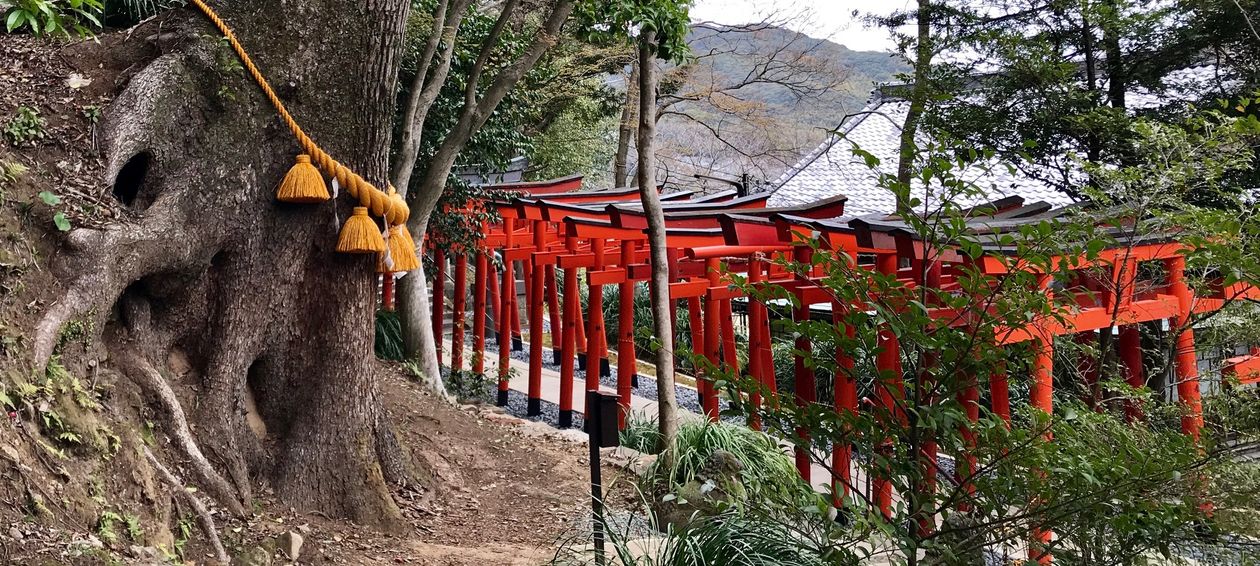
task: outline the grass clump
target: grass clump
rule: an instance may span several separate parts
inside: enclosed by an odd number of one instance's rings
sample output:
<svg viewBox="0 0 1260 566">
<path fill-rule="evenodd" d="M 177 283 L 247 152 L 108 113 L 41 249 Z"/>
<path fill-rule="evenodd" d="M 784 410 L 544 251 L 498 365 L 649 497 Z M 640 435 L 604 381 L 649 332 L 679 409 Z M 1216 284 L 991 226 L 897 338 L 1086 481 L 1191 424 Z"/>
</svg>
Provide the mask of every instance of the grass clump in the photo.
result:
<svg viewBox="0 0 1260 566">
<path fill-rule="evenodd" d="M 645 479 L 659 487 L 681 486 L 697 478 L 713 453 L 720 450 L 733 455 L 742 465 L 740 480 L 753 497 L 799 493 L 809 489 L 800 478 L 793 462 L 770 436 L 743 426 L 720 422 L 697 421 L 684 423 L 680 428 L 674 446 L 674 456 L 667 470 L 659 460 L 649 468 Z"/>
</svg>

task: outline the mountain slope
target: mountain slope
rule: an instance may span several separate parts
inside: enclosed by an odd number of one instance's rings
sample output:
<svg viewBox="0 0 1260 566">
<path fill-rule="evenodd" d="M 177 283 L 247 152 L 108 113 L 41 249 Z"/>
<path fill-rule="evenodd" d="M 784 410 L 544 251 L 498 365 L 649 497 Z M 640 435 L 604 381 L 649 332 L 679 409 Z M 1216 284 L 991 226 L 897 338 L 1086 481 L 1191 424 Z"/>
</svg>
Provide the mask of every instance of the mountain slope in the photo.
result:
<svg viewBox="0 0 1260 566">
<path fill-rule="evenodd" d="M 709 191 L 731 188 L 729 184 L 711 178 L 739 179 L 746 175 L 756 184 L 764 186 L 819 144 L 847 115 L 863 108 L 875 83 L 892 81 L 906 66 L 892 53 L 851 50 L 830 40 L 813 38 L 785 28 L 769 26 L 733 27 L 704 23 L 694 25 L 688 40 L 695 58 L 690 64 L 667 71 L 661 87 L 666 107 L 658 126 L 658 155 L 667 183 L 680 188 Z"/>
</svg>

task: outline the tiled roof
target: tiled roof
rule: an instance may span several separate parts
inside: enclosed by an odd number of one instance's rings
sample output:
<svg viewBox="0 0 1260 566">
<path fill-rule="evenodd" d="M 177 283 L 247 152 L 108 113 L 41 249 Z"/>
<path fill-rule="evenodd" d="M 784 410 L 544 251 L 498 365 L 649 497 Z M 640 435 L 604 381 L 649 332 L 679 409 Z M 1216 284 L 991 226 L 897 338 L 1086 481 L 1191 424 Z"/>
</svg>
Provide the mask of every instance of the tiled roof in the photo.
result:
<svg viewBox="0 0 1260 566">
<path fill-rule="evenodd" d="M 849 197 L 845 212 L 854 214 L 891 213 L 896 209 L 895 196 L 877 184 L 877 172 L 894 172 L 898 161 L 901 128 L 909 108 L 908 100 L 877 98 L 838 129 L 839 135 L 833 135 L 779 178 L 768 205 L 774 207 L 804 204 L 842 194 Z M 977 169 L 969 178 L 987 193 L 979 197 L 957 199 L 960 206 L 969 206 L 1010 196 L 1021 196 L 1027 202 L 1044 201 L 1056 206 L 1073 203 L 1072 198 L 1042 181 L 1021 174 L 995 161 Z M 877 157 L 881 164 L 874 170 L 867 166 L 863 158 L 852 154 L 855 146 Z M 923 186 L 914 188 L 914 197 L 925 199 Z M 980 169 L 987 169 L 987 174 L 979 175 Z"/>
<path fill-rule="evenodd" d="M 846 211 L 856 214 L 895 212 L 895 199 L 891 192 L 878 186 L 875 172 L 852 152 L 856 145 L 880 159 L 879 171 L 893 173 L 897 165 L 900 132 L 909 108 L 909 102 L 899 97 L 884 95 L 877 89 L 867 107 L 844 122 L 838 130 L 813 151 L 777 179 L 768 206 L 789 206 L 803 204 L 843 194 L 849 197 Z M 988 169 L 988 175 L 975 175 L 976 185 L 989 193 L 981 197 L 960 200 L 959 205 L 964 207 L 1009 196 L 1020 196 L 1028 203 L 1043 201 L 1056 206 L 1071 204 L 1073 199 L 1053 186 L 1026 173 L 1032 166 L 1026 163 L 1014 170 L 995 160 L 978 169 Z M 1153 92 L 1143 87 L 1136 87 L 1127 96 L 1130 109 L 1146 109 L 1177 101 L 1193 99 L 1198 92 L 1195 87 L 1210 82 L 1216 70 L 1209 66 L 1197 66 L 1176 71 L 1168 76 L 1164 91 Z M 915 188 L 915 196 L 922 199 L 925 193 L 921 186 Z M 1069 166 L 1066 154 L 1060 165 Z M 1055 178 L 1048 171 L 1044 178 Z"/>
</svg>

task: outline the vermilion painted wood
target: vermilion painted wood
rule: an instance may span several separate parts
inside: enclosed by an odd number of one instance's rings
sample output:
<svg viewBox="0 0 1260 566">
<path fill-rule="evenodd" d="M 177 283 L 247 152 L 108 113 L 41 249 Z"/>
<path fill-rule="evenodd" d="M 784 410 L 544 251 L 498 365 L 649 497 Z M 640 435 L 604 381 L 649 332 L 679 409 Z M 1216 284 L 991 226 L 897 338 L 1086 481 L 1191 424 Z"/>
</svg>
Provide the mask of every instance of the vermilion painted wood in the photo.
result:
<svg viewBox="0 0 1260 566">
<path fill-rule="evenodd" d="M 527 416 L 535 416 L 541 413 L 542 358 L 543 346 L 543 327 L 544 291 L 546 270 L 551 267 L 535 264 L 532 273 L 528 307 L 529 311 L 530 355 L 528 373 L 528 383 Z M 546 231 L 541 220 L 535 220 L 533 234 L 535 248 L 540 249 L 545 246 Z"/>
<path fill-rule="evenodd" d="M 1000 417 L 1009 427 L 1011 420 L 1011 415 L 1009 395 L 1009 383 L 1006 371 L 1006 365 L 1004 361 L 999 363 L 997 367 L 989 377 L 990 399 L 990 405 L 992 412 Z"/>
<path fill-rule="evenodd" d="M 441 361 L 443 350 L 443 329 L 445 290 L 445 255 L 441 247 L 435 246 L 433 251 L 434 263 L 434 274 L 432 309 L 432 326 L 438 360 Z"/>
<path fill-rule="evenodd" d="M 473 371 L 478 374 L 484 373 L 485 367 L 484 355 L 485 351 L 486 300 L 487 284 L 487 272 L 488 262 L 485 253 L 479 251 L 476 255 L 474 271 L 473 324 L 474 344 Z"/>
<path fill-rule="evenodd" d="M 806 357 L 810 355 L 812 344 L 806 333 L 798 331 L 794 346 L 794 398 L 798 407 L 804 409 L 816 401 L 816 384 L 813 369 L 808 365 Z M 811 480 L 811 460 L 810 452 L 807 448 L 810 444 L 810 437 L 808 429 L 799 425 L 795 432 L 803 446 L 798 445 L 795 449 L 795 464 L 802 477 L 808 484 Z M 810 302 L 799 298 L 798 305 L 792 310 L 792 320 L 798 324 L 804 323 L 810 320 Z M 809 248 L 799 247 L 795 250 L 795 262 L 808 261 Z"/>
<path fill-rule="evenodd" d="M 1194 298 L 1185 278 L 1185 259 L 1183 255 L 1164 260 L 1165 270 L 1167 274 L 1170 292 L 1178 299 L 1178 313 L 1172 322 L 1176 333 L 1176 351 L 1175 362 L 1177 381 L 1177 391 L 1180 403 L 1186 408 L 1181 420 L 1182 432 L 1198 440 L 1203 423 L 1194 335 L 1190 322 Z"/>
<path fill-rule="evenodd" d="M 752 410 L 749 416 L 749 426 L 755 430 L 761 430 L 761 418 L 760 414 L 762 399 L 761 389 L 766 385 L 763 365 L 761 359 L 764 343 L 768 338 L 762 333 L 762 319 L 767 316 L 765 305 L 759 299 L 751 298 L 748 302 L 749 366 L 749 372 L 757 386 L 749 394 L 749 400 Z M 760 289 L 764 276 L 763 266 L 759 254 L 754 254 L 750 260 L 747 275 L 749 285 L 756 289 Z"/>
<path fill-rule="evenodd" d="M 706 342 L 705 331 L 700 295 L 687 297 L 688 319 L 691 335 L 691 352 L 694 358 L 703 356 Z M 697 391 L 702 409 L 705 407 L 706 397 L 709 393 L 706 381 L 699 376 L 700 372 L 696 371 L 694 376 Z M 701 281 L 705 288 L 709 287 L 707 281 Z M 676 284 L 671 284 L 671 288 Z"/>
<path fill-rule="evenodd" d="M 1228 358 L 1223 362 L 1223 366 L 1221 371 L 1223 375 L 1237 380 L 1239 384 L 1250 384 L 1260 382 L 1260 356 L 1252 354 Z"/>
<path fill-rule="evenodd" d="M 467 284 L 467 255 L 461 252 L 457 254 L 455 264 L 452 318 L 452 359 L 451 366 L 454 371 L 463 371 L 463 358 L 465 330 L 465 315 Z"/>
<path fill-rule="evenodd" d="M 490 328 L 495 334 L 497 340 L 500 316 L 500 307 L 501 303 L 499 285 L 501 279 L 497 269 L 492 266 L 487 270 L 487 282 L 489 289 L 489 293 L 488 306 L 491 312 L 489 322 Z"/>
<path fill-rule="evenodd" d="M 904 415 L 899 405 L 904 398 L 899 344 L 895 335 L 886 327 L 882 327 L 877 336 L 876 368 L 880 375 L 876 391 L 881 417 L 886 426 L 904 425 Z M 885 517 L 890 517 L 892 509 L 892 486 L 889 480 L 889 470 L 872 470 L 874 478 L 872 483 L 877 505 Z M 885 275 L 895 274 L 897 270 L 897 255 L 888 253 L 877 255 L 876 266 L 879 272 Z M 885 457 L 890 457 L 892 452 L 892 440 L 886 437 L 881 443 L 880 450 Z"/>
<path fill-rule="evenodd" d="M 395 280 L 392 273 L 383 273 L 381 279 L 381 308 L 386 311 L 393 312 L 394 306 Z"/>
<path fill-rule="evenodd" d="M 562 193 L 575 191 L 581 188 L 583 175 L 573 175 L 571 176 L 548 180 L 510 183 L 501 183 L 487 186 L 488 189 L 505 192 L 514 192 L 532 195 Z"/>
<path fill-rule="evenodd" d="M 563 352 L 562 333 L 563 321 L 560 315 L 558 285 L 554 263 L 545 266 L 545 289 L 550 329 L 550 337 L 553 353 L 553 363 L 559 364 L 559 357 Z"/>
<path fill-rule="evenodd" d="M 720 313 L 720 323 L 722 335 L 722 363 L 732 376 L 739 377 L 741 369 L 738 360 L 736 342 L 733 325 L 733 309 L 730 297 L 719 297 Z"/>
<path fill-rule="evenodd" d="M 499 351 L 498 372 L 498 401 L 501 405 L 506 404 L 509 388 L 510 350 L 514 315 L 515 279 L 513 273 L 513 262 L 505 260 L 503 264 L 502 278 L 500 282 L 498 332 L 497 330 Z M 510 249 L 514 246 L 515 228 L 513 219 L 504 219 L 505 247 Z"/>
<path fill-rule="evenodd" d="M 602 344 L 605 338 L 605 333 L 603 317 L 603 286 L 591 283 L 588 270 L 588 313 L 587 317 L 589 326 L 586 353 L 586 391 L 598 390 L 600 386 L 601 361 L 603 357 Z M 605 261 L 604 239 L 591 239 L 591 247 L 594 258 L 592 269 L 603 270 Z M 590 407 L 585 407 L 585 415 L 589 416 Z"/>
<path fill-rule="evenodd" d="M 618 329 L 618 363 L 617 388 L 619 399 L 619 427 L 624 429 L 631 404 L 633 378 L 637 371 L 636 353 L 634 339 L 634 308 L 635 282 L 623 276 L 619 282 Z M 635 260 L 636 243 L 632 241 L 622 242 L 620 262 L 626 266 Z"/>
<path fill-rule="evenodd" d="M 564 319 L 563 334 L 563 352 L 561 361 L 560 408 L 559 424 L 563 427 L 571 426 L 572 422 L 574 374 L 577 348 L 578 309 L 577 294 L 577 272 L 575 268 L 564 269 L 563 314 Z M 571 251 L 576 251 L 578 244 L 576 237 L 568 236 L 566 240 L 566 248 Z"/>
<path fill-rule="evenodd" d="M 1126 383 L 1132 387 L 1139 388 L 1146 386 L 1146 379 L 1141 344 L 1140 329 L 1138 325 L 1132 324 L 1121 327 L 1117 342 L 1120 358 L 1124 368 Z M 1138 401 L 1134 399 L 1128 399 L 1125 404 L 1125 413 L 1126 421 L 1135 422 L 1143 419 L 1143 411 Z"/>
<path fill-rule="evenodd" d="M 835 357 L 837 372 L 833 380 L 833 406 L 836 410 L 851 416 L 856 414 L 858 408 L 856 382 L 853 374 L 855 362 L 852 356 L 843 348 L 836 348 Z M 833 446 L 832 453 L 832 487 L 833 505 L 839 508 L 848 496 L 853 482 L 851 474 L 851 443 L 846 437 L 853 432 L 847 429 L 845 439 Z M 832 301 L 832 319 L 834 324 L 843 329 L 844 335 L 850 339 L 855 338 L 855 329 L 847 323 L 846 318 L 848 307 L 841 302 Z"/>
<path fill-rule="evenodd" d="M 713 296 L 711 289 L 718 286 L 720 275 L 720 262 L 715 258 L 705 260 L 706 275 L 708 287 L 704 296 L 704 310 L 703 315 L 704 331 L 703 354 L 712 368 L 718 368 L 718 356 L 721 338 L 719 301 Z M 698 373 L 697 377 L 705 380 L 708 393 L 704 400 L 704 411 L 711 421 L 717 421 L 719 414 L 719 405 L 718 392 L 714 386 L 715 377 L 712 371 Z"/>
</svg>

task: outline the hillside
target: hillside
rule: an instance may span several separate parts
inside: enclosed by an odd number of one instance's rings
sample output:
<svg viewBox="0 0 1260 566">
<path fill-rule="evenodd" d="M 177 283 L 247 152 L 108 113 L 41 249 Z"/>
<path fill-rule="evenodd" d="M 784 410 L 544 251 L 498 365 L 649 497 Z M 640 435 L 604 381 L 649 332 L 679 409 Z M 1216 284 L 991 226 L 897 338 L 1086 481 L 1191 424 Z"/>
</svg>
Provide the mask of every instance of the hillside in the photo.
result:
<svg viewBox="0 0 1260 566">
<path fill-rule="evenodd" d="M 826 131 L 836 127 L 845 114 L 862 109 L 875 83 L 892 81 L 906 67 L 897 56 L 886 52 L 854 51 L 833 40 L 813 38 L 785 28 L 769 26 L 753 30 L 702 23 L 694 26 L 688 41 L 696 58 L 676 92 L 683 99 L 661 120 L 660 135 L 664 163 L 670 170 L 670 181 L 682 186 L 710 188 L 694 180 L 694 173 L 734 178 L 746 173 L 756 179 L 770 181 L 823 139 Z M 727 87 L 748 83 L 750 74 L 765 76 L 733 90 Z M 721 142 L 713 132 L 720 132 Z"/>
</svg>

